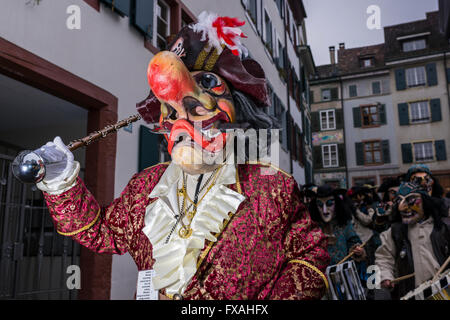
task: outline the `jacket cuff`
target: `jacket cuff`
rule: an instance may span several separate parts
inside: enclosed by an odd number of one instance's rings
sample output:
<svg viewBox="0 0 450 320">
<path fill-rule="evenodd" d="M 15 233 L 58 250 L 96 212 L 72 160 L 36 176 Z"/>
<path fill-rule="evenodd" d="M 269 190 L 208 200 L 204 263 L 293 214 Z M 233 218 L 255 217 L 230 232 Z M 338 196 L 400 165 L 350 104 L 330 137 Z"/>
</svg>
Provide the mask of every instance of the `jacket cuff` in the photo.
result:
<svg viewBox="0 0 450 320">
<path fill-rule="evenodd" d="M 80 169 L 80 165 L 78 161 L 74 161 L 72 169 L 68 177 L 62 180 L 46 182 L 42 181 L 36 184 L 37 188 L 51 195 L 56 195 L 61 194 L 67 191 L 76 185 L 78 176 Z"/>
</svg>

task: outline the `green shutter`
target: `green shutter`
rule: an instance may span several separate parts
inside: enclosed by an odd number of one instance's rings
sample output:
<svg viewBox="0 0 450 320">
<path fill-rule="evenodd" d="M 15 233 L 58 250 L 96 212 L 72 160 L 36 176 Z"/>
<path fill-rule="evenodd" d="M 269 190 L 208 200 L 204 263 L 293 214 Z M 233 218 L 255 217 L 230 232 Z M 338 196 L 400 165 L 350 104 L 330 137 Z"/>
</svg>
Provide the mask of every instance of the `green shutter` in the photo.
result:
<svg viewBox="0 0 450 320">
<path fill-rule="evenodd" d="M 426 65 L 427 81 L 428 86 L 434 86 L 438 84 L 437 74 L 436 69 L 436 63 L 430 63 Z"/>
<path fill-rule="evenodd" d="M 401 144 L 401 148 L 403 163 L 412 163 L 413 161 L 412 146 L 413 145 L 408 143 L 406 144 Z"/>
<path fill-rule="evenodd" d="M 313 90 L 309 90 L 309 97 L 308 95 L 309 100 L 309 104 L 313 104 L 314 102 L 314 92 Z"/>
<path fill-rule="evenodd" d="M 357 96 L 357 86 L 355 85 L 350 85 L 349 88 L 349 95 L 350 97 L 354 97 Z"/>
<path fill-rule="evenodd" d="M 331 100 L 338 100 L 338 88 L 331 88 L 330 90 Z"/>
<path fill-rule="evenodd" d="M 314 132 L 319 132 L 320 130 L 320 116 L 319 112 L 311 112 L 311 131 Z"/>
<path fill-rule="evenodd" d="M 434 99 L 430 100 L 431 119 L 432 122 L 442 121 L 441 106 L 440 99 L 438 98 L 436 99 Z"/>
<path fill-rule="evenodd" d="M 100 1 L 106 4 L 112 8 L 112 10 L 119 12 L 120 14 L 125 16 L 129 16 L 131 11 L 131 0 L 102 0 Z"/>
<path fill-rule="evenodd" d="M 360 107 L 354 107 L 352 111 L 353 111 L 353 120 L 354 126 L 355 128 L 360 127 L 361 127 L 361 111 Z"/>
<path fill-rule="evenodd" d="M 436 160 L 439 161 L 443 161 L 447 160 L 445 141 L 446 140 L 436 140 L 435 142 L 435 146 Z"/>
<path fill-rule="evenodd" d="M 381 140 L 381 144 L 383 159 L 383 163 L 390 163 L 391 161 L 390 157 L 389 140 L 383 140 L 382 142 Z"/>
<path fill-rule="evenodd" d="M 406 82 L 405 69 L 396 69 L 395 71 L 396 89 L 399 90 L 405 90 L 406 88 Z"/>
<path fill-rule="evenodd" d="M 159 162 L 159 144 L 158 135 L 151 132 L 150 129 L 145 126 L 141 125 L 139 133 L 139 146 L 138 169 L 139 172 L 148 167 L 155 165 Z"/>
<path fill-rule="evenodd" d="M 335 109 L 335 113 L 336 129 L 343 129 L 344 127 L 343 110 L 341 109 Z"/>
<path fill-rule="evenodd" d="M 323 168 L 322 155 L 322 151 L 321 146 L 314 146 L 312 152 L 313 150 L 313 163 L 314 169 L 319 169 Z"/>
<path fill-rule="evenodd" d="M 409 116 L 408 103 L 399 103 L 398 106 L 399 124 L 402 125 L 409 125 Z"/>
<path fill-rule="evenodd" d="M 153 0 L 135 0 L 135 9 L 133 23 L 137 28 L 140 31 L 149 38 L 153 38 L 153 18 L 154 14 L 153 5 Z"/>
<path fill-rule="evenodd" d="M 356 141 L 355 146 L 356 164 L 359 165 L 364 165 L 364 144 L 361 142 L 357 142 Z"/>
<path fill-rule="evenodd" d="M 339 167 L 345 167 L 346 165 L 345 148 L 345 144 L 338 144 L 338 161 Z"/>
<path fill-rule="evenodd" d="M 288 133 L 289 125 L 287 122 L 287 112 L 283 110 L 281 114 L 282 124 L 282 134 L 280 135 L 281 139 L 281 144 L 285 151 L 288 151 Z"/>
<path fill-rule="evenodd" d="M 378 109 L 380 120 L 380 124 L 382 125 L 387 124 L 386 111 L 385 105 L 384 104 L 380 104 L 379 106 L 378 104 Z"/>
</svg>

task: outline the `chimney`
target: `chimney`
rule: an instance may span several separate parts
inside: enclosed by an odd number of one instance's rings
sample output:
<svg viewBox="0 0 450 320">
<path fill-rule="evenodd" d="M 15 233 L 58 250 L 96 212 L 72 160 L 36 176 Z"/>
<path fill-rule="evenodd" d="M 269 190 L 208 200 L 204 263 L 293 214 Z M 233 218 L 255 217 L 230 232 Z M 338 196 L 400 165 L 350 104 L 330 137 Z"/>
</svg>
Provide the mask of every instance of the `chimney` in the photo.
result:
<svg viewBox="0 0 450 320">
<path fill-rule="evenodd" d="M 345 43 L 339 43 L 339 49 L 345 49 Z"/>
<path fill-rule="evenodd" d="M 329 48 L 330 58 L 330 62 L 332 65 L 336 64 L 335 53 L 335 48 L 334 46 L 330 46 Z"/>
</svg>

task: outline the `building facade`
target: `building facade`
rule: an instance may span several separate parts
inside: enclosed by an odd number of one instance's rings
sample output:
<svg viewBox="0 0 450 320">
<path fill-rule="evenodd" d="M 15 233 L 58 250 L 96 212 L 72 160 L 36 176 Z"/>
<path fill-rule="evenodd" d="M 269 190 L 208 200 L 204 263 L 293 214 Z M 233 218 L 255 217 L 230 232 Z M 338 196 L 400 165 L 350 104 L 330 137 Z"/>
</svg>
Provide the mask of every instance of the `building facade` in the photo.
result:
<svg viewBox="0 0 450 320">
<path fill-rule="evenodd" d="M 374 185 L 380 185 L 384 178 L 398 174 L 399 170 L 397 150 L 395 146 L 395 123 L 393 119 L 393 109 L 391 95 L 389 70 L 385 67 L 384 56 L 384 45 L 379 45 L 347 49 L 342 43 L 338 52 L 338 57 L 342 87 L 345 128 L 347 164 L 349 186 L 369 184 Z"/>
<path fill-rule="evenodd" d="M 344 118 L 341 84 L 338 67 L 335 61 L 335 56 L 334 47 L 330 47 L 331 64 L 317 67 L 317 73 L 313 81 L 311 79 L 311 93 L 312 101 L 311 105 L 313 162 L 314 174 L 314 182 L 316 185 L 329 184 L 341 188 L 347 188 L 347 171 L 345 145 Z"/>
<path fill-rule="evenodd" d="M 450 72 L 448 59 L 449 55 L 449 36 L 439 30 L 439 12 L 428 12 L 424 20 L 410 22 L 384 28 L 385 43 L 372 46 L 346 49 L 342 42 L 339 46 L 337 62 L 335 58 L 334 47 L 330 47 L 331 64 L 316 67 L 317 73 L 311 83 L 314 99 L 311 111 L 319 113 L 312 117 L 314 174 L 316 184 L 332 183 L 337 171 L 345 172 L 348 180 L 347 187 L 366 184 L 380 185 L 385 178 L 405 173 L 411 165 L 422 163 L 428 165 L 443 186 L 446 192 L 450 191 L 450 168 L 449 151 L 450 143 L 449 86 Z M 341 141 L 335 138 L 339 125 L 339 117 L 336 112 L 342 107 L 344 121 Z M 343 155 L 339 154 L 339 144 L 338 140 L 345 144 Z M 336 87 L 337 93 L 328 95 L 328 91 Z M 345 163 L 335 160 L 340 158 L 345 159 Z"/>
<path fill-rule="evenodd" d="M 447 64 L 449 49 L 448 37 L 441 33 L 439 29 L 439 17 L 438 12 L 430 12 L 426 14 L 426 19 L 384 28 L 386 45 L 385 60 L 390 70 L 392 101 L 395 110 L 393 119 L 396 123 L 397 146 L 400 153 L 400 172 L 405 172 L 412 164 L 424 163 L 429 166 L 433 173 L 448 190 L 450 190 L 450 125 L 449 100 Z"/>
</svg>

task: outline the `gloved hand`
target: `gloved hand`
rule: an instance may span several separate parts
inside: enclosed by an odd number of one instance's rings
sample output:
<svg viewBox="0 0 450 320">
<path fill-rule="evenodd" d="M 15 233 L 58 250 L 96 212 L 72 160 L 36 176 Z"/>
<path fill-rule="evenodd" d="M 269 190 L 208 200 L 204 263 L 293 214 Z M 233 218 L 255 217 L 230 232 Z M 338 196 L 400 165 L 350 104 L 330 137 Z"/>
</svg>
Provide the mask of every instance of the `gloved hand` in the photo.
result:
<svg viewBox="0 0 450 320">
<path fill-rule="evenodd" d="M 73 173 L 74 161 L 74 157 L 71 151 L 68 149 L 59 136 L 54 138 L 53 142 L 49 142 L 34 152 L 39 154 L 44 160 L 46 164 L 46 173 L 43 182 L 47 184 L 62 181 L 68 177 Z"/>
</svg>

